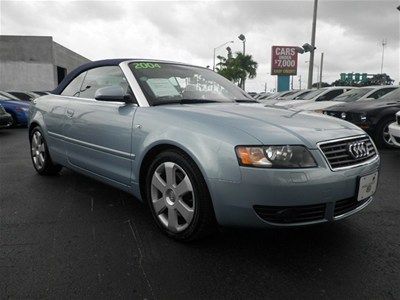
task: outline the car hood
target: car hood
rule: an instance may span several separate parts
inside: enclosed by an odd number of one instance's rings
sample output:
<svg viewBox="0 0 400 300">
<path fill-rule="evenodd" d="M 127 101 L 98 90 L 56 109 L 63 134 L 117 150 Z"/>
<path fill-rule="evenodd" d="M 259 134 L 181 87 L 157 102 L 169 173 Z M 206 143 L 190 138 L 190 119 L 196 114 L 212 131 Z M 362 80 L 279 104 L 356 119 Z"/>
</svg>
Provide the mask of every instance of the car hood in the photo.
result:
<svg viewBox="0 0 400 300">
<path fill-rule="evenodd" d="M 400 100 L 389 100 L 385 101 L 377 100 L 360 100 L 362 101 L 357 101 L 349 103 L 345 103 L 333 106 L 327 109 L 327 111 L 351 112 L 368 112 L 368 111 L 386 107 L 396 106 L 400 106 Z"/>
<path fill-rule="evenodd" d="M 332 106 L 337 105 L 344 103 L 345 102 L 331 101 L 317 101 L 319 102 L 314 102 L 308 103 L 294 107 L 295 110 L 311 110 L 309 111 L 320 110 L 325 109 Z"/>
<path fill-rule="evenodd" d="M 278 102 L 274 105 L 276 106 L 288 108 L 296 107 L 308 103 L 312 102 L 312 100 L 282 100 Z"/>
<path fill-rule="evenodd" d="M 310 148 L 315 149 L 318 142 L 328 140 L 363 134 L 365 134 L 361 129 L 354 125 L 345 121 L 323 115 L 310 112 L 296 112 L 291 110 L 266 107 L 261 104 L 199 104 L 197 105 L 175 105 L 160 107 L 162 109 L 167 109 L 171 113 L 175 114 L 177 120 L 181 120 L 186 119 L 191 121 L 195 121 L 212 126 L 212 130 L 217 130 L 221 126 L 234 128 L 243 131 L 257 139 L 264 145 L 273 144 L 277 145 L 282 144 L 303 144 Z"/>
<path fill-rule="evenodd" d="M 25 107 L 29 108 L 30 104 L 31 103 L 25 103 L 22 101 L 6 100 L 0 100 L 0 102 L 2 105 L 4 107 L 11 104 L 12 106 L 16 106 Z"/>
</svg>

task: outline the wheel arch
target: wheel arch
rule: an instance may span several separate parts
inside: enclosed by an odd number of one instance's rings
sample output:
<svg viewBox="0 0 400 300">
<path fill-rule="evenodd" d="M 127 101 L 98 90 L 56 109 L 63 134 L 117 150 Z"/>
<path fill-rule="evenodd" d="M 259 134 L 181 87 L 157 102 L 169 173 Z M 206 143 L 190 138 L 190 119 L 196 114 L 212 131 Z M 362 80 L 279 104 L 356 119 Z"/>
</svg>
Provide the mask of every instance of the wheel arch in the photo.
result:
<svg viewBox="0 0 400 300">
<path fill-rule="evenodd" d="M 188 149 L 182 145 L 169 141 L 165 141 L 158 143 L 151 146 L 147 150 L 140 161 L 139 166 L 140 164 L 138 178 L 139 182 L 140 196 L 144 202 L 146 198 L 146 190 L 145 185 L 146 171 L 148 167 L 151 163 L 153 158 L 159 154 L 165 151 L 170 150 L 174 150 L 179 152 L 193 161 L 199 169 L 207 186 L 208 191 L 210 192 L 208 181 L 208 178 L 204 169 L 202 165 L 196 155 L 195 155 Z"/>
</svg>

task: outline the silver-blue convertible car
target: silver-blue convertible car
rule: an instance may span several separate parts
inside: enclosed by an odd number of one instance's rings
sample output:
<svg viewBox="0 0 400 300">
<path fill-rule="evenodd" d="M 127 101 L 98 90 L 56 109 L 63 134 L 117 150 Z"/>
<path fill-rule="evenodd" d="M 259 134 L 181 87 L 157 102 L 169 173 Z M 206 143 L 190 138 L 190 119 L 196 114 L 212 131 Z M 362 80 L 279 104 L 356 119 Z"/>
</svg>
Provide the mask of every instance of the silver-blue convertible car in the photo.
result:
<svg viewBox="0 0 400 300">
<path fill-rule="evenodd" d="M 365 132 L 348 122 L 322 115 L 276 108 L 267 108 L 255 101 L 235 85 L 209 69 L 185 64 L 150 60 L 119 59 L 91 62 L 71 72 L 51 95 L 38 98 L 31 103 L 29 133 L 33 165 L 40 175 L 56 174 L 66 167 L 121 189 L 148 203 L 157 224 L 167 235 L 180 240 L 192 240 L 210 233 L 216 226 L 277 227 L 306 225 L 334 221 L 344 218 L 366 207 L 372 200 L 378 182 L 379 157 L 376 147 Z"/>
</svg>

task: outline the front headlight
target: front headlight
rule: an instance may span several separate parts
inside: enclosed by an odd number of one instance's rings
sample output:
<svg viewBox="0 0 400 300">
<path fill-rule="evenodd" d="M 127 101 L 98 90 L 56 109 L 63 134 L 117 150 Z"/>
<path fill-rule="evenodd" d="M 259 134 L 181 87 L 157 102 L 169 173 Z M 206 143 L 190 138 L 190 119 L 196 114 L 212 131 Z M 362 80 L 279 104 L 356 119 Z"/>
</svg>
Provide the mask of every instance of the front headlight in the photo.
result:
<svg viewBox="0 0 400 300">
<path fill-rule="evenodd" d="M 21 109 L 26 112 L 30 111 L 28 110 L 30 109 L 26 107 L 22 107 Z"/>
<path fill-rule="evenodd" d="M 237 146 L 235 150 L 238 158 L 239 164 L 243 166 L 270 168 L 305 168 L 316 167 L 317 165 L 311 153 L 303 146 L 280 145 L 278 146 Z"/>
</svg>

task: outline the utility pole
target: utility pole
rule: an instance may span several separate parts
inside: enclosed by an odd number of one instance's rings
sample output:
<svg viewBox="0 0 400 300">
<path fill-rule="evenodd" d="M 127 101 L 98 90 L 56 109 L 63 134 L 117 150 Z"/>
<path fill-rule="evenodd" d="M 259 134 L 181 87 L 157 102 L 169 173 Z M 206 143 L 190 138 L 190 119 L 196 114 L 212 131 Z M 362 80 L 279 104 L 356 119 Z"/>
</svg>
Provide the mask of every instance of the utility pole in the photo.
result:
<svg viewBox="0 0 400 300">
<path fill-rule="evenodd" d="M 324 54 L 322 51 L 321 56 L 321 58 L 319 72 L 320 70 L 319 79 L 319 88 L 323 87 L 322 86 L 322 81 L 323 65 Z"/>
<path fill-rule="evenodd" d="M 388 40 L 384 39 L 382 41 L 382 56 L 381 65 L 380 74 L 383 74 L 384 57 L 385 46 L 387 45 L 387 41 Z"/>
<path fill-rule="evenodd" d="M 299 84 L 299 88 L 301 91 L 302 85 L 302 78 L 300 74 L 299 76 L 299 80 L 298 78 Z"/>
<path fill-rule="evenodd" d="M 245 51 L 246 45 L 245 47 L 246 41 L 246 37 L 242 34 L 241 33 L 238 37 L 238 39 L 242 41 L 243 45 L 243 56 L 245 56 Z M 243 77 L 242 80 L 242 85 L 241 87 L 244 91 L 245 89 L 245 81 L 246 77 Z"/>
<path fill-rule="evenodd" d="M 310 59 L 308 77 L 308 89 L 311 89 L 312 87 L 313 79 L 314 59 L 315 36 L 316 34 L 316 26 L 317 14 L 318 0 L 314 0 L 314 6 L 313 15 L 312 28 L 311 43 L 312 49 L 310 52 Z"/>
</svg>

